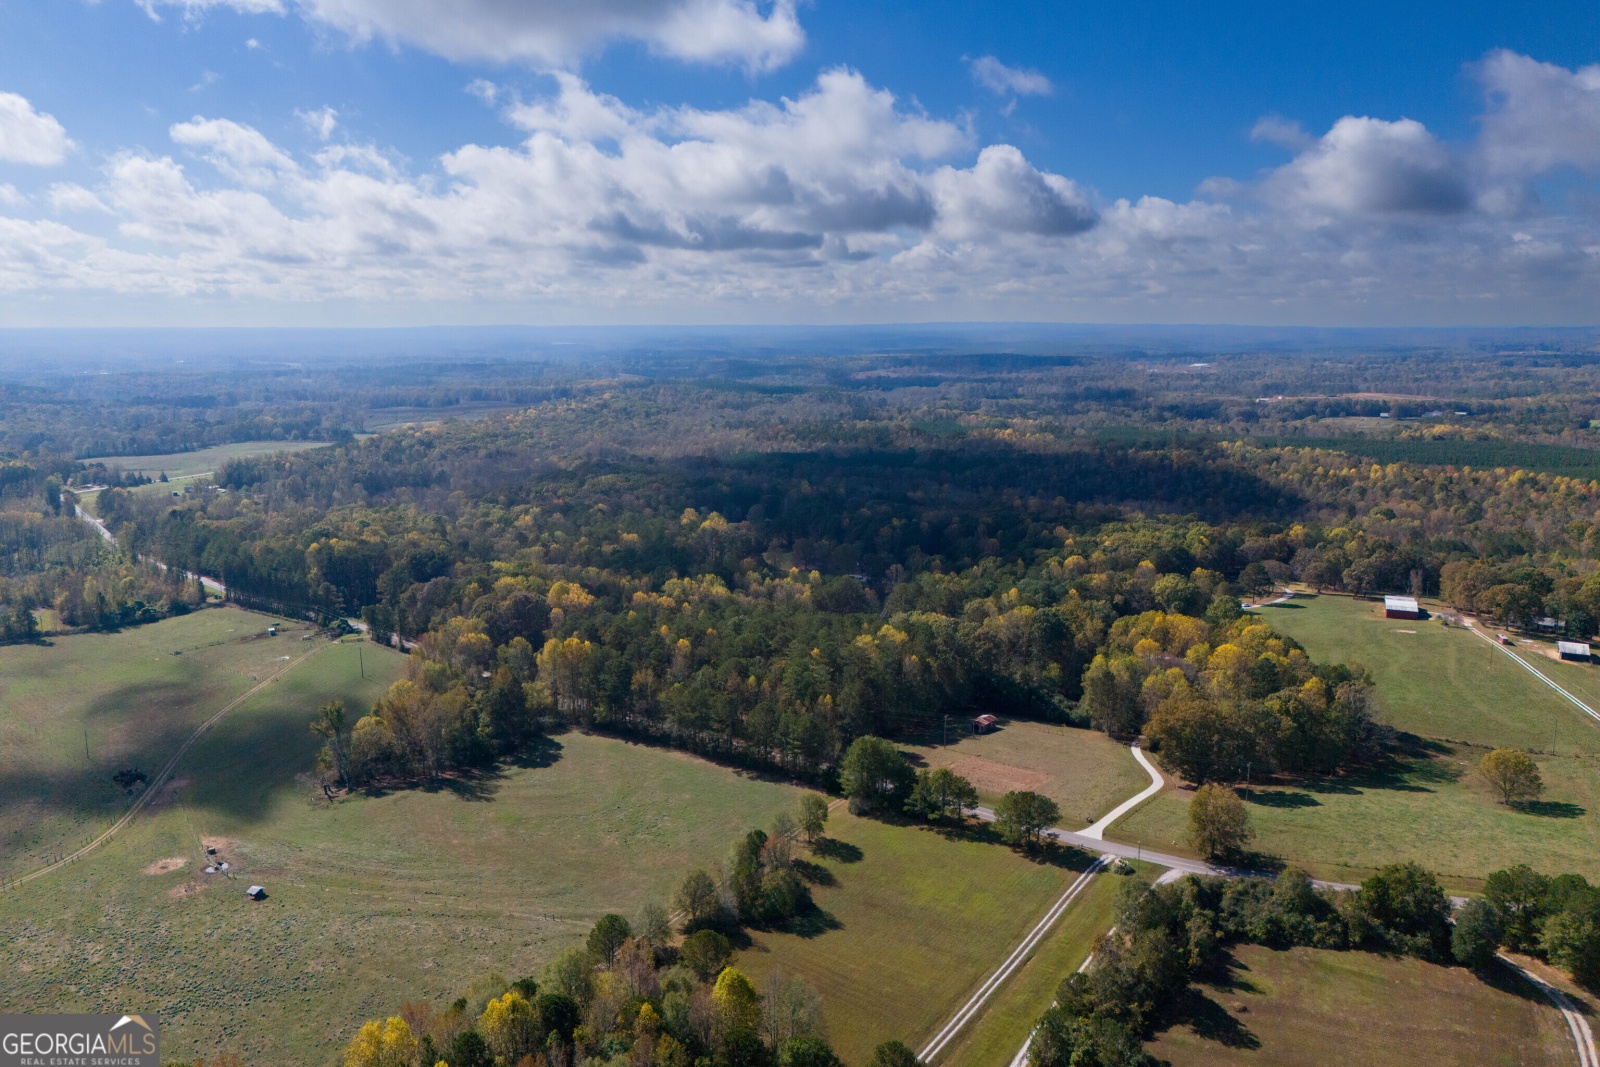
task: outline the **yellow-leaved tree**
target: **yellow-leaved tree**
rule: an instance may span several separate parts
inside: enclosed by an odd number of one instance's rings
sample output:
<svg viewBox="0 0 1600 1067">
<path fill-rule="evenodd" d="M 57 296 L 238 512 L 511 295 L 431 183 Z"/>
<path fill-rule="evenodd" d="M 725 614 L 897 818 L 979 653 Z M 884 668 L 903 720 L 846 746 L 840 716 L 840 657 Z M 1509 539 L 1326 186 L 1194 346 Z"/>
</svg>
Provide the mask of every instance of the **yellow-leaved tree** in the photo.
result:
<svg viewBox="0 0 1600 1067">
<path fill-rule="evenodd" d="M 403 1018 L 395 1016 L 383 1022 L 369 1021 L 362 1026 L 346 1050 L 342 1067 L 410 1067 L 415 1062 L 418 1050 L 418 1043 L 409 1026 Z"/>
<path fill-rule="evenodd" d="M 478 1028 L 493 1052 L 507 1063 L 514 1063 L 530 1046 L 535 1026 L 535 1012 L 528 1000 L 515 989 L 488 1002 L 478 1022 Z"/>
</svg>

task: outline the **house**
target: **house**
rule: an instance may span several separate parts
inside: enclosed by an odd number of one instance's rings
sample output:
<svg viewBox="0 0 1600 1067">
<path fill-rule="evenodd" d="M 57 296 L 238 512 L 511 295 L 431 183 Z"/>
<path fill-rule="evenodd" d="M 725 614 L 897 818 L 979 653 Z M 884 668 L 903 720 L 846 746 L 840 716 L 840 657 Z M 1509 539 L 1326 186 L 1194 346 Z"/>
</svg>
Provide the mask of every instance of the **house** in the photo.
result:
<svg viewBox="0 0 1600 1067">
<path fill-rule="evenodd" d="M 249 887 L 246 894 L 249 899 L 258 901 L 266 898 L 266 892 L 264 888 L 258 885 L 254 885 Z"/>
<path fill-rule="evenodd" d="M 1385 613 L 1386 618 L 1397 619 L 1420 619 L 1422 614 L 1416 599 L 1412 597 L 1386 595 L 1384 599 Z"/>
<path fill-rule="evenodd" d="M 1557 641 L 1557 648 L 1560 659 L 1579 662 L 1589 662 L 1591 658 L 1590 647 L 1588 643 L 1567 641 Z"/>
<path fill-rule="evenodd" d="M 976 734 L 981 734 L 986 732 L 997 724 L 999 720 L 994 714 L 983 714 L 973 719 L 973 732 Z"/>
</svg>

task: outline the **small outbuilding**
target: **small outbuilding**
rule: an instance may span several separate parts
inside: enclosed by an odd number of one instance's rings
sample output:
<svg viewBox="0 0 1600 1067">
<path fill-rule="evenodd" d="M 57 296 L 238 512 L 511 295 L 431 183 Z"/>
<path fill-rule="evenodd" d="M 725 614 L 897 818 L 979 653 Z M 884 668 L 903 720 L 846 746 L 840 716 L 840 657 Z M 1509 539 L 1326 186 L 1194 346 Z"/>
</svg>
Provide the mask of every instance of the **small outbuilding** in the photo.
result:
<svg viewBox="0 0 1600 1067">
<path fill-rule="evenodd" d="M 253 885 L 248 888 L 246 896 L 250 899 L 259 901 L 266 898 L 266 892 L 264 888 L 258 885 Z"/>
<path fill-rule="evenodd" d="M 1421 619 L 1421 611 L 1416 599 L 1412 597 L 1385 595 L 1384 600 L 1386 618 L 1395 619 Z"/>
<path fill-rule="evenodd" d="M 978 734 L 985 733 L 999 723 L 998 717 L 992 714 L 984 714 L 973 718 L 973 733 Z"/>
<path fill-rule="evenodd" d="M 275 625 L 270 625 L 268 629 L 268 636 L 277 636 L 278 631 L 278 627 Z"/>
<path fill-rule="evenodd" d="M 1558 641 L 1557 646 L 1559 658 L 1563 660 L 1582 662 L 1590 662 L 1591 658 L 1590 645 L 1584 642 Z"/>
</svg>

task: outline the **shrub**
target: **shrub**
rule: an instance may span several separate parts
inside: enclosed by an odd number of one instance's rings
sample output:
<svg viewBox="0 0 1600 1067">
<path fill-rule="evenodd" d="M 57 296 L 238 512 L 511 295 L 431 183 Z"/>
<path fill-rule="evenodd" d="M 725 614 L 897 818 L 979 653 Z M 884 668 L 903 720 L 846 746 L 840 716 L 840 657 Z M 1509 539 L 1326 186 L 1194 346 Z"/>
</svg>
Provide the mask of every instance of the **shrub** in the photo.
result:
<svg viewBox="0 0 1600 1067">
<path fill-rule="evenodd" d="M 1356 895 L 1354 906 L 1370 925 L 1374 937 L 1387 947 L 1435 961 L 1448 958 L 1451 940 L 1450 906 L 1435 876 L 1415 863 L 1389 865 L 1363 882 Z"/>
<path fill-rule="evenodd" d="M 1484 971 L 1494 962 L 1499 945 L 1501 932 L 1494 908 L 1483 900 L 1472 900 L 1467 902 L 1456 916 L 1451 936 L 1451 950 L 1456 961 L 1475 970 Z"/>
</svg>

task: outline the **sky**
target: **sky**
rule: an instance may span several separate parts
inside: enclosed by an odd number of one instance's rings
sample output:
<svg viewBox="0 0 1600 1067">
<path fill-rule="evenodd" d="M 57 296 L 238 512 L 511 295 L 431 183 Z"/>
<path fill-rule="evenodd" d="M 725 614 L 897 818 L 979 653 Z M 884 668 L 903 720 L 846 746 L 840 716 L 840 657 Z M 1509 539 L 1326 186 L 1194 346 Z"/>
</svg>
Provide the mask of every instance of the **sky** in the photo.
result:
<svg viewBox="0 0 1600 1067">
<path fill-rule="evenodd" d="M 1242 323 L 1281 325 L 1587 325 L 1600 320 L 1600 8 L 1591 3 L 1106 3 L 928 0 L 0 0 L 0 326 L 831 323 L 974 321 Z"/>
</svg>

